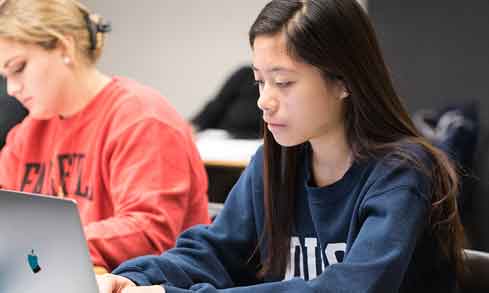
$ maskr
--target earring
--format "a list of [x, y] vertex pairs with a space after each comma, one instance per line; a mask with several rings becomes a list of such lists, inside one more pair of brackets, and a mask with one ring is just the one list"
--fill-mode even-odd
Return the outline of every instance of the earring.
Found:
[[346, 91], [345, 91], [341, 94], [340, 99], [341, 100], [342, 100], [349, 97], [350, 96], [350, 92]]
[[63, 62], [65, 65], [69, 65], [71, 63], [71, 59], [67, 56], [64, 56], [63, 58]]

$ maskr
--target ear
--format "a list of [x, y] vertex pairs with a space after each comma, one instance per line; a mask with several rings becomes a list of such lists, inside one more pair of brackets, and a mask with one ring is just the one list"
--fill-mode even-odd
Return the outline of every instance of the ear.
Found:
[[76, 55], [76, 45], [74, 37], [69, 35], [66, 35], [59, 38], [56, 49], [59, 53], [61, 58], [64, 60], [72, 60], [66, 65], [70, 64], [74, 64], [77, 56]]

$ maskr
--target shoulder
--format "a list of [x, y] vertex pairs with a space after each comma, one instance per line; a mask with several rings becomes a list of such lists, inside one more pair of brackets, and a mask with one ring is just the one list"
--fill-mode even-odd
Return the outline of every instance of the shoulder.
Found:
[[162, 114], [170, 114], [170, 116], [177, 116], [176, 111], [168, 102], [157, 90], [130, 79], [121, 77], [114, 77], [113, 82], [105, 93], [103, 98], [111, 103], [111, 109], [121, 115], [127, 115], [136, 119], [140, 117], [152, 117], [160, 119], [162, 118]]
[[262, 178], [263, 174], [264, 156], [264, 147], [265, 146], [261, 145], [252, 157], [249, 164], [246, 169], [251, 173], [253, 174], [253, 177]]
[[431, 196], [430, 192], [432, 179], [430, 176], [432, 165], [432, 156], [426, 148], [420, 144], [414, 143], [402, 143], [397, 148], [393, 149], [384, 155], [372, 160], [372, 167], [366, 184], [370, 194], [381, 194], [400, 189], [408, 189], [426, 200], [430, 201]]
[[180, 116], [176, 110], [157, 90], [133, 80], [122, 77], [114, 77], [114, 83], [108, 92], [105, 92], [105, 98], [109, 104], [106, 115], [112, 127], [111, 128], [123, 130], [136, 125], [147, 124], [157, 124], [176, 133], [181, 132], [186, 135], [190, 128], [187, 122]]

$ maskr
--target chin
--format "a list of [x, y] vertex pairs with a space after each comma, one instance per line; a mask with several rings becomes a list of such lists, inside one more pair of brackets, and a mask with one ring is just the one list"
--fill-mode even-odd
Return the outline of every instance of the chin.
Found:
[[275, 141], [280, 145], [284, 147], [291, 147], [299, 145], [305, 142], [305, 140], [301, 140], [296, 138], [286, 137], [282, 137], [273, 135]]

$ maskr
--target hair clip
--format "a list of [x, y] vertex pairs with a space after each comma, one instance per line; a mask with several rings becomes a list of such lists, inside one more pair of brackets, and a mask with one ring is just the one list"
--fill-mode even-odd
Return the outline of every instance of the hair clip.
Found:
[[[87, 14], [86, 13], [85, 18], [89, 34], [91, 47], [90, 45], [90, 50], [95, 50], [97, 46], [97, 39], [96, 35], [98, 32], [105, 33], [110, 32], [112, 28], [111, 27], [111, 23], [108, 21], [106, 21], [99, 16], [94, 14]], [[97, 17], [99, 18], [98, 22], [94, 21], [92, 17]]]
[[96, 23], [96, 28], [97, 32], [106, 33], [111, 31], [112, 29], [112, 27], [110, 21], [107, 21], [103, 19], [101, 19], [99, 23]]

